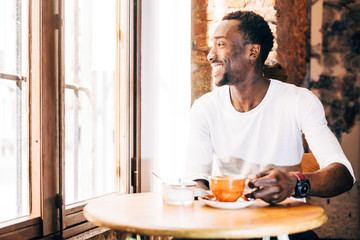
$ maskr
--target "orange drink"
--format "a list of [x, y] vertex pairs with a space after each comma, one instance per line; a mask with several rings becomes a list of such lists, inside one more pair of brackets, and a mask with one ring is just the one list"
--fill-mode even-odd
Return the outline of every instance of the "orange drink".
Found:
[[238, 200], [238, 198], [242, 196], [244, 190], [245, 184], [245, 177], [239, 176], [212, 176], [210, 177], [209, 178], [210, 188], [212, 192], [215, 196], [217, 201], [226, 202], [234, 202]]

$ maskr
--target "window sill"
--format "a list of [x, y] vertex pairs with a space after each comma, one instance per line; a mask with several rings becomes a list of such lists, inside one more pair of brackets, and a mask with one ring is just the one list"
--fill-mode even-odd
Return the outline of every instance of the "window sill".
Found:
[[73, 240], [77, 240], [90, 239], [94, 240], [101, 239], [124, 239], [122, 238], [124, 234], [119, 232], [113, 231], [109, 229], [100, 227], [98, 227], [85, 232], [84, 232], [70, 238], [66, 238], [66, 239]]

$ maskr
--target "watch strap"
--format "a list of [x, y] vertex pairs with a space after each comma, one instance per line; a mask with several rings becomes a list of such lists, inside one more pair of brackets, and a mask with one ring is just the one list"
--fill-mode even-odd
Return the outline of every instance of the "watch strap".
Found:
[[294, 175], [299, 179], [297, 180], [306, 180], [307, 179], [302, 173], [298, 172], [297, 172], [291, 171], [293, 172], [288, 172]]
[[302, 173], [298, 172], [288, 172], [291, 174], [296, 176], [297, 178], [297, 183], [295, 187], [295, 194], [292, 196], [296, 198], [301, 198], [305, 197], [309, 194], [311, 186], [309, 181]]

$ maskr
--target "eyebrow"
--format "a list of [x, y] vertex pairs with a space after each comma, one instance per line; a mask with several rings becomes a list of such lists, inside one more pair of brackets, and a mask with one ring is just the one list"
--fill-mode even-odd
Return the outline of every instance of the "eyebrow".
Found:
[[226, 37], [224, 36], [214, 36], [210, 38], [213, 39], [217, 39], [215, 40], [221, 39]]

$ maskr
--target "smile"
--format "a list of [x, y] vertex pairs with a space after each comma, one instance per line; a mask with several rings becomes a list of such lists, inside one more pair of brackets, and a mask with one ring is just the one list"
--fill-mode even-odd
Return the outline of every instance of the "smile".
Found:
[[224, 68], [224, 65], [222, 64], [212, 64], [213, 71], [213, 75], [215, 76], [222, 73]]
[[224, 66], [223, 65], [217, 65], [213, 66], [213, 68], [216, 72], [217, 71], [221, 68]]

